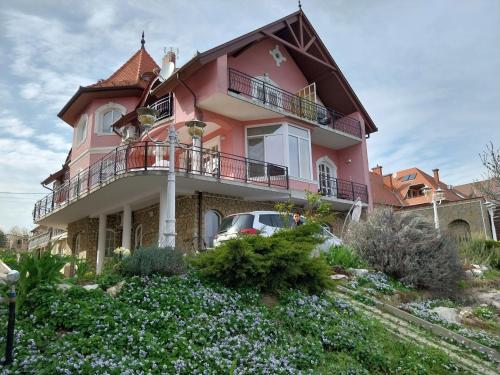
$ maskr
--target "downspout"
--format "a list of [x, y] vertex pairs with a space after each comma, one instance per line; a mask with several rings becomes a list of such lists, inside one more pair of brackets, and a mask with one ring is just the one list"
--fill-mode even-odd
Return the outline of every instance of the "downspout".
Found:
[[[176, 75], [177, 80], [181, 83], [182, 86], [188, 90], [191, 94], [193, 98], [193, 100], [195, 119], [197, 119], [201, 121], [203, 120], [203, 115], [202, 111], [199, 110], [197, 103], [197, 97], [193, 90], [180, 78], [180, 76], [179, 71]], [[201, 138], [201, 144], [200, 146], [202, 150], [203, 148], [203, 137], [199, 137]]]

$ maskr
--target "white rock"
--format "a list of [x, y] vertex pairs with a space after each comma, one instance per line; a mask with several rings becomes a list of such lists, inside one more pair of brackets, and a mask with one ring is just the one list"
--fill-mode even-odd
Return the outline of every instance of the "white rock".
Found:
[[476, 298], [479, 302], [494, 306], [498, 309], [500, 309], [500, 291], [496, 290], [492, 290], [484, 292], [480, 292], [476, 294]]
[[347, 279], [349, 278], [345, 275], [341, 274], [335, 274], [330, 276], [330, 278], [333, 280], [338, 280]]
[[74, 286], [73, 285], [64, 283], [60, 284], [58, 284], [57, 287], [58, 290], [61, 290], [65, 291], [70, 289]]
[[480, 268], [481, 271], [485, 272], [485, 271], [489, 270], [489, 267], [485, 265], [481, 265]]
[[125, 283], [125, 280], [123, 280], [121, 281], [115, 285], [107, 289], [106, 291], [110, 296], [115, 297], [120, 292], [123, 287]]
[[461, 322], [463, 322], [469, 318], [473, 315], [473, 312], [472, 307], [465, 307], [459, 312], [458, 316], [458, 320]]
[[99, 287], [99, 285], [97, 284], [91, 284], [87, 285], [84, 285], [83, 288], [88, 291], [98, 289]]
[[479, 269], [472, 269], [472, 274], [476, 277], [481, 277], [483, 275], [483, 271]]
[[473, 278], [474, 276], [473, 271], [471, 270], [467, 270], [466, 269], [465, 274], [468, 278]]
[[439, 306], [432, 309], [430, 311], [435, 313], [440, 317], [445, 320], [451, 323], [459, 323], [459, 315], [457, 309], [453, 308]]
[[364, 276], [368, 274], [370, 272], [366, 269], [361, 269], [349, 268], [348, 271], [356, 276]]

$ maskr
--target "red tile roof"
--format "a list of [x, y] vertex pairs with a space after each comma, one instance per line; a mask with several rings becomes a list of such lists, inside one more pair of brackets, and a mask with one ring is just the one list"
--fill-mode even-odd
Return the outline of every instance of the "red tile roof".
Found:
[[152, 72], [160, 69], [156, 63], [146, 50], [147, 49], [141, 47], [136, 53], [107, 79], [101, 80], [87, 87], [105, 87], [128, 86], [133, 86], [142, 82], [141, 77], [144, 73]]

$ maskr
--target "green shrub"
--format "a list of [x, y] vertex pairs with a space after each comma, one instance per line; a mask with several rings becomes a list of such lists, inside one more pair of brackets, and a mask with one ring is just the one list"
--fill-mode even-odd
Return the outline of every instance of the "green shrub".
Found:
[[364, 262], [350, 247], [343, 245], [331, 247], [328, 252], [324, 256], [326, 261], [329, 265], [333, 267], [337, 266], [345, 269], [350, 268], [361, 268], [366, 266], [366, 262]]
[[457, 291], [460, 280], [465, 277], [455, 244], [445, 236], [439, 236], [432, 223], [421, 216], [414, 213], [396, 213], [390, 209], [378, 209], [371, 213], [365, 221], [351, 224], [348, 238], [348, 242], [353, 248], [369, 265], [382, 272], [399, 280], [405, 284], [420, 288], [428, 289], [447, 294], [453, 294]]
[[245, 236], [225, 242], [220, 246], [208, 252], [200, 254], [191, 260], [192, 265], [199, 270], [202, 275], [210, 279], [219, 281], [229, 287], [256, 287], [262, 291], [277, 293], [293, 288], [297, 288], [312, 293], [316, 293], [329, 286], [329, 267], [322, 258], [314, 258], [310, 256], [315, 245], [321, 242], [319, 226], [314, 224], [306, 224], [293, 229], [282, 230], [270, 237], [254, 236]]
[[186, 272], [186, 266], [183, 253], [178, 250], [173, 250], [169, 248], [163, 248], [155, 246], [141, 248], [133, 252], [130, 256], [123, 259], [121, 267], [123, 272], [128, 275], [147, 276], [153, 274], [159, 274], [167, 276], [178, 275], [182, 274]]
[[2, 261], [8, 266], [12, 269], [17, 269], [18, 262], [17, 259], [17, 255], [15, 251], [16, 250], [5, 249], [4, 250], [0, 250], [0, 260]]
[[28, 293], [32, 290], [41, 285], [48, 284], [55, 284], [63, 278], [63, 275], [60, 271], [70, 259], [67, 257], [51, 254], [50, 251], [46, 251], [39, 257], [30, 253], [22, 254], [18, 266], [18, 270], [20, 273], [20, 277], [17, 289], [17, 303], [18, 307], [22, 305]]
[[93, 276], [91, 268], [88, 262], [84, 259], [74, 259], [73, 258], [72, 263], [74, 265], [76, 281], [80, 283], [89, 280]]
[[488, 265], [494, 268], [500, 268], [500, 241], [486, 240], [479, 238], [474, 238], [474, 237], [469, 240], [461, 243], [460, 242], [459, 249], [460, 256], [464, 264], [475, 264]]

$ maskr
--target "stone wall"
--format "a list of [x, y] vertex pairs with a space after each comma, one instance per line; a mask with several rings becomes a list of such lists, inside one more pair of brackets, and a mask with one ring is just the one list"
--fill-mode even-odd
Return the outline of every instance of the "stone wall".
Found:
[[[444, 202], [440, 205], [438, 205], [438, 214], [440, 227], [443, 231], [447, 231], [454, 226], [452, 223], [457, 223], [457, 221], [466, 222], [470, 229], [470, 235], [488, 238], [492, 238], [491, 227], [487, 209], [484, 205], [482, 199], [472, 199], [455, 202]], [[416, 212], [432, 221], [434, 220], [434, 214], [432, 205], [428, 206], [415, 208], [406, 208], [400, 211], [405, 212]]]
[[[97, 258], [97, 249], [98, 219], [94, 218], [84, 218], [75, 222], [68, 224], [68, 245], [71, 250], [72, 255], [82, 259], [86, 259], [91, 266], [95, 267]], [[76, 254], [75, 243], [76, 235], [80, 236], [79, 243], [80, 241], [80, 251]]]

